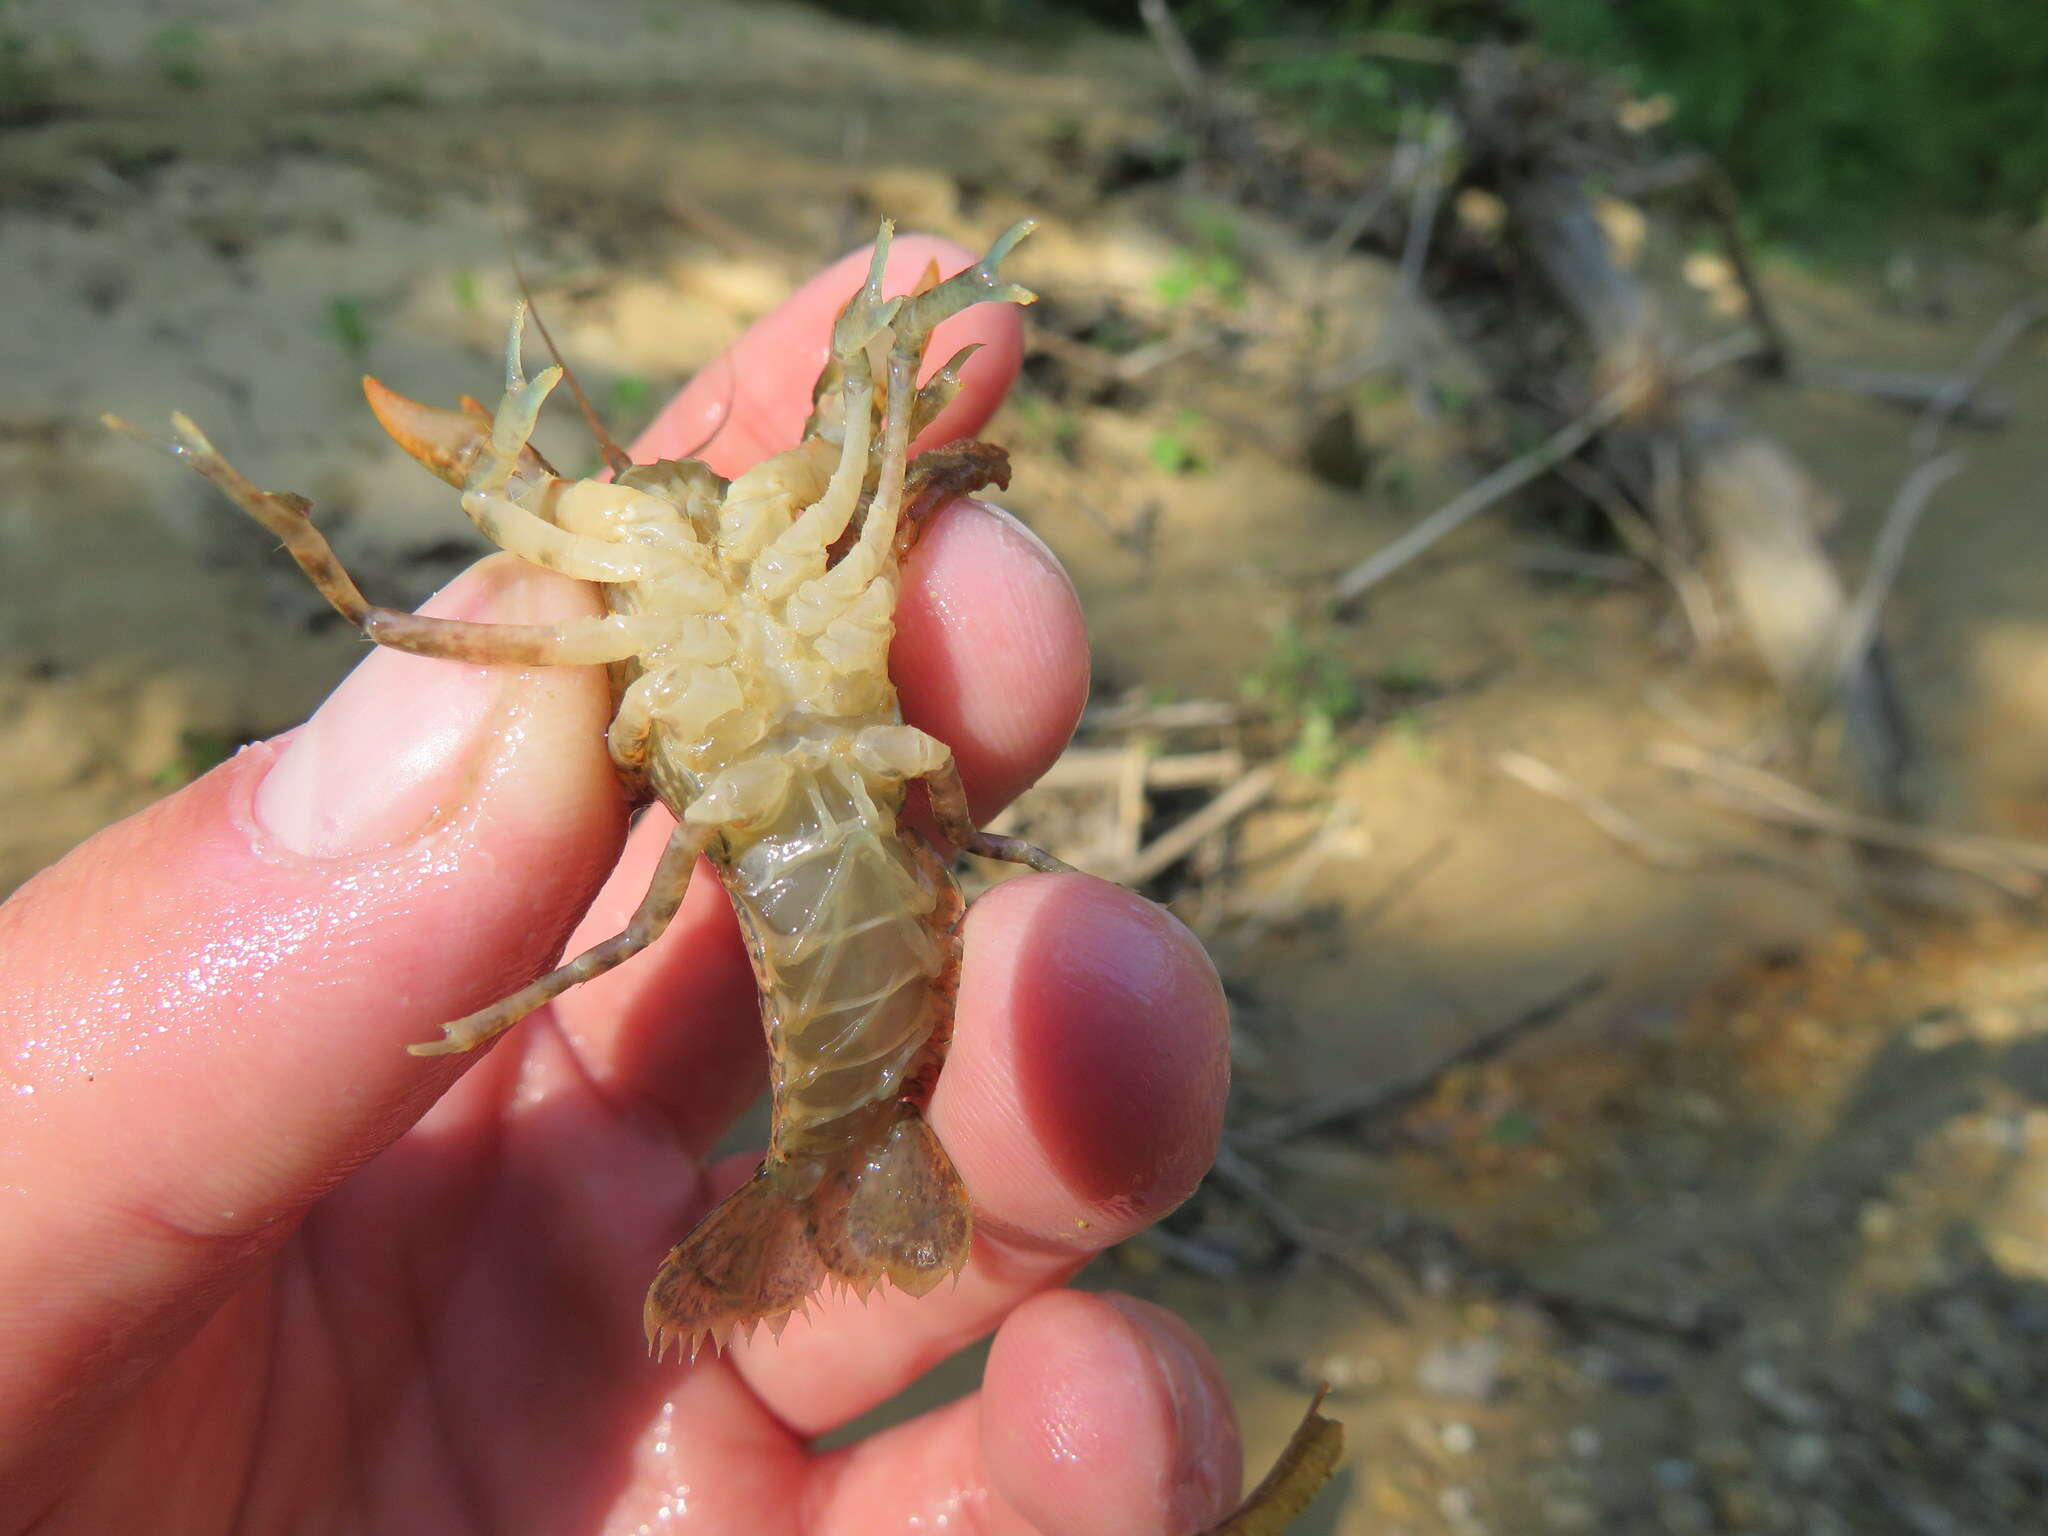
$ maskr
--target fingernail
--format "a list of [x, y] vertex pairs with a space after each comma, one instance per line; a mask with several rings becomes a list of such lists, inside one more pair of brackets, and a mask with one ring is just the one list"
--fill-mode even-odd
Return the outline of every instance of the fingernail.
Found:
[[[379, 647], [367, 656], [296, 733], [255, 791], [256, 819], [281, 846], [306, 857], [347, 857], [409, 841], [466, 801], [482, 767], [492, 756], [521, 674], [518, 670], [411, 656]], [[466, 570], [419, 610], [438, 617], [518, 623], [544, 622], [555, 616], [542, 611], [552, 593], [543, 574], [501, 556]]]
[[1064, 576], [1064, 568], [1057, 555], [1038, 533], [1009, 510], [995, 503], [978, 498], [962, 498], [972, 506], [991, 515], [1011, 531], [1018, 535], [1040, 555], [1048, 567]]
[[1223, 1385], [1208, 1362], [1207, 1354], [1186, 1324], [1170, 1312], [1134, 1298], [1111, 1294], [1104, 1297], [1132, 1324], [1135, 1335], [1154, 1364], [1173, 1416], [1175, 1435], [1174, 1461], [1166, 1496], [1172, 1529], [1199, 1529], [1212, 1523], [1236, 1504], [1242, 1474], [1242, 1457], [1233, 1415]]

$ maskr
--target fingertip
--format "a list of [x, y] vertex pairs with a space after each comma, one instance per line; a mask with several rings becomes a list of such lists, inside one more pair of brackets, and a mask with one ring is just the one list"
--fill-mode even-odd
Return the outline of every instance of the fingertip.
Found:
[[[418, 1078], [392, 1035], [466, 1010], [479, 993], [511, 987], [557, 943], [617, 855], [625, 809], [601, 743], [608, 693], [597, 668], [492, 668], [371, 651], [308, 723], [285, 736], [247, 748], [200, 780], [94, 837], [26, 888], [8, 908], [26, 960], [0, 986], [35, 1001], [9, 1010], [9, 1025], [47, 1009], [90, 1020], [98, 1049], [124, 1052], [143, 1023], [153, 1050], [176, 1046], [215, 1058], [212, 1075], [303, 1063], [308, 1039], [327, 1050]], [[582, 587], [497, 557], [462, 575], [429, 606], [470, 618], [572, 616], [588, 601]], [[366, 1027], [338, 1032], [329, 1025], [360, 1019]], [[350, 802], [339, 824], [331, 811], [334, 800]]]
[[[467, 811], [503, 822], [503, 834], [519, 843], [528, 828], [579, 828], [595, 821], [615, 846], [620, 816], [616, 776], [599, 742], [610, 712], [604, 674], [595, 667], [514, 668], [411, 655], [373, 646], [310, 719], [284, 739], [252, 799], [254, 818], [277, 850], [317, 859], [355, 857], [400, 844]], [[581, 619], [600, 611], [593, 588], [499, 553], [472, 566], [422, 606], [421, 615], [474, 622], [534, 625]]]
[[969, 912], [956, 1038], [934, 1102], [934, 1122], [978, 1201], [982, 1231], [1014, 1241], [1086, 1253], [1122, 1239], [1165, 1214], [1193, 1191], [1215, 1154], [1228, 1086], [1227, 1014], [1219, 980], [1199, 942], [1165, 910], [1107, 882], [1078, 874], [1008, 880], [985, 895]]
[[962, 498], [932, 522], [910, 557], [897, 612], [890, 667], [908, 719], [950, 745], [980, 819], [1010, 801], [1049, 767], [1069, 741], [1087, 699], [1090, 651], [1079, 599], [1063, 568], [1041, 540], [1013, 516], [985, 502]]
[[996, 1335], [985, 1372], [981, 1414], [982, 1447], [991, 1487], [1043, 1532], [1067, 1536], [1180, 1536], [1219, 1520], [1235, 1502], [1242, 1475], [1241, 1445], [1226, 1387], [1214, 1359], [1185, 1323], [1158, 1307], [1126, 1297], [1057, 1290], [1028, 1300], [1009, 1317]]

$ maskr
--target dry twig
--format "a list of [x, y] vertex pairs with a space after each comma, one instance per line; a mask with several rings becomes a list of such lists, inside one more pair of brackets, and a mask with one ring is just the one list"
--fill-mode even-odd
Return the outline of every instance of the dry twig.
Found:
[[1995, 430], [2007, 424], [2011, 414], [2009, 406], [1971, 391], [1958, 375], [1906, 370], [1873, 369], [1856, 365], [1830, 364], [1801, 369], [1802, 382], [1864, 397], [1919, 414], [1942, 402], [1951, 401], [1949, 424]]
[[1863, 667], [1876, 637], [1880, 613], [1901, 565], [1907, 545], [1934, 491], [1960, 471], [1966, 461], [1962, 454], [1953, 452], [1920, 462], [1901, 484], [1881, 530], [1865, 580], [1841, 621], [1840, 647], [1835, 665], [1834, 683], [1838, 692], [1847, 690]]
[[[1420, 146], [1420, 162], [1414, 177], [1410, 212], [1401, 256], [1396, 302], [1390, 318], [1396, 321], [1419, 313], [1422, 306], [1422, 284], [1447, 178], [1447, 167], [1457, 142], [1457, 125], [1449, 113], [1440, 113], [1431, 121]], [[1420, 417], [1431, 420], [1437, 414], [1413, 346], [1403, 344], [1399, 360], [1408, 394]]]
[[1278, 765], [1268, 763], [1246, 775], [1198, 812], [1167, 831], [1139, 852], [1126, 869], [1116, 872], [1124, 884], [1139, 886], [1151, 880], [1260, 804], [1278, 784], [1282, 773]]
[[[1390, 576], [1452, 532], [1567, 459], [1639, 404], [1648, 381], [1638, 372], [1609, 391], [1592, 406], [1536, 447], [1499, 467], [1338, 579], [1334, 594], [1339, 601], [1351, 601]], [[1744, 330], [1699, 348], [1672, 371], [1674, 387], [1692, 383], [1708, 372], [1755, 353], [1763, 344], [1755, 332]]]
[[1198, 1239], [1183, 1236], [1156, 1224], [1139, 1232], [1131, 1241], [1158, 1253], [1169, 1262], [1209, 1279], [1234, 1281], [1243, 1274], [1243, 1266], [1235, 1255]]
[[1929, 404], [1915, 428], [1910, 449], [1914, 460], [1931, 458], [1943, 433], [1959, 411], [1965, 407], [1996, 365], [2035, 326], [2048, 320], [2048, 296], [2037, 295], [2011, 305], [1984, 334], [1946, 389]]
[[1680, 870], [1696, 869], [1701, 859], [1698, 851], [1652, 832], [1621, 809], [1545, 763], [1519, 751], [1507, 750], [1496, 754], [1496, 767], [1532, 790], [1571, 805], [1601, 831], [1654, 866]]
[[1348, 801], [1338, 798], [1329, 806], [1306, 845], [1293, 857], [1272, 887], [1237, 906], [1236, 913], [1242, 920], [1230, 938], [1239, 948], [1254, 945], [1274, 926], [1302, 910], [1308, 888], [1340, 844], [1356, 834], [1357, 811]]
[[1361, 908], [1352, 926], [1353, 940], [1370, 930], [1411, 895], [1439, 868], [1448, 860], [1455, 848], [1455, 839], [1447, 833], [1439, 837], [1412, 857], [1388, 879], [1378, 892]]
[[1715, 227], [1745, 299], [1749, 317], [1765, 343], [1754, 356], [1757, 366], [1774, 377], [1789, 371], [1792, 355], [1791, 347], [1765, 291], [1742, 228], [1740, 199], [1731, 180], [1717, 162], [1702, 153], [1687, 153], [1637, 176], [1623, 179], [1615, 188], [1621, 195], [1638, 197], [1690, 191]]
[[1270, 1189], [1263, 1174], [1227, 1143], [1219, 1147], [1209, 1175], [1251, 1205], [1288, 1246], [1331, 1264], [1343, 1272], [1396, 1323], [1407, 1322], [1406, 1309], [1365, 1264], [1311, 1224]]
[[1669, 545], [1611, 478], [1583, 460], [1568, 459], [1558, 466], [1559, 476], [1600, 508], [1631, 553], [1658, 573], [1672, 588], [1699, 652], [1713, 654], [1725, 641], [1727, 628], [1707, 580], [1697, 567]]
[[1195, 54], [1166, 0], [1139, 0], [1139, 13], [1181, 89], [1191, 102], [1200, 105], [1206, 98], [1206, 82]]
[[1978, 834], [1950, 833], [1862, 815], [1830, 802], [1768, 771], [1684, 744], [1667, 742], [1652, 747], [1652, 762], [1685, 773], [1722, 792], [1724, 802], [1759, 819], [1911, 855], [1976, 876], [2021, 899], [2035, 898], [2048, 888], [2048, 847]]
[[1451, 1070], [1494, 1058], [1520, 1037], [1555, 1022], [1606, 984], [1604, 975], [1591, 974], [1423, 1067], [1390, 1080], [1345, 1088], [1271, 1115], [1233, 1138], [1238, 1146], [1255, 1149], [1275, 1145], [1344, 1121], [1373, 1117], [1424, 1096]]
[[1519, 569], [1535, 574], [1576, 578], [1618, 586], [1638, 586], [1645, 580], [1644, 563], [1630, 556], [1602, 554], [1564, 544], [1529, 541], [1518, 544], [1508, 552], [1508, 560]]
[[1199, 788], [1231, 783], [1243, 777], [1246, 766], [1242, 753], [1232, 750], [1154, 755], [1139, 742], [1126, 747], [1073, 747], [1068, 749], [1038, 781], [1035, 788], [1070, 789], [1099, 788], [1122, 785], [1133, 772], [1129, 762], [1135, 756], [1142, 787], [1149, 789]]
[[1248, 713], [1244, 706], [1225, 700], [1208, 699], [1165, 702], [1152, 702], [1139, 698], [1098, 705], [1090, 705], [1084, 713], [1080, 728], [1083, 733], [1128, 730], [1163, 732], [1183, 729], [1224, 728], [1239, 724]]

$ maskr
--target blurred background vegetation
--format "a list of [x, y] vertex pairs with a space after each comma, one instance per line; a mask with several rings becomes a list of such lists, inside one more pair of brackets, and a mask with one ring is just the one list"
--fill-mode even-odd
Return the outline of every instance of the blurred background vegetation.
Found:
[[[1453, 76], [1414, 43], [1524, 42], [1619, 73], [1644, 94], [1671, 96], [1676, 134], [1714, 154], [1740, 186], [1765, 233], [1822, 246], [1838, 233], [1871, 234], [1912, 211], [2005, 216], [2030, 223], [2048, 213], [2048, 135], [2041, 131], [2048, 86], [2048, 35], [2038, 0], [1628, 0], [1344, 0], [1312, 5], [1289, 0], [1183, 0], [1174, 14], [1205, 59], [1235, 60], [1243, 82], [1291, 102], [1324, 133], [1381, 136], [1401, 111], [1446, 90]], [[829, 0], [828, 8], [852, 17], [913, 27], [1008, 32], [1081, 16], [1112, 28], [1139, 26], [1131, 0]]]

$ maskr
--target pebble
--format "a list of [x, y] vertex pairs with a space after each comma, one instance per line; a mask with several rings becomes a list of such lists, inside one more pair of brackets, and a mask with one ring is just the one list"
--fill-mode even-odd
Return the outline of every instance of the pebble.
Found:
[[1440, 1344], [1429, 1350], [1417, 1365], [1416, 1378], [1419, 1390], [1435, 1396], [1484, 1401], [1492, 1397], [1499, 1386], [1504, 1344], [1499, 1334], [1488, 1334]]
[[1691, 1461], [1680, 1458], [1667, 1458], [1657, 1462], [1652, 1470], [1653, 1479], [1659, 1488], [1667, 1491], [1678, 1492], [1691, 1488], [1697, 1479], [1697, 1469]]
[[1797, 1483], [1807, 1484], [1813, 1482], [1826, 1467], [1831, 1458], [1831, 1451], [1827, 1439], [1818, 1433], [1804, 1432], [1788, 1436], [1781, 1444], [1781, 1456], [1787, 1475]]
[[1929, 1393], [1910, 1383], [1900, 1383], [1894, 1389], [1892, 1396], [1893, 1407], [1900, 1413], [1915, 1420], [1925, 1420], [1934, 1416], [1937, 1405]]
[[1568, 1533], [1588, 1532], [1595, 1528], [1597, 1516], [1592, 1506], [1580, 1500], [1558, 1497], [1545, 1499], [1543, 1510], [1545, 1524], [1550, 1530]]
[[1785, 1424], [1795, 1427], [1811, 1426], [1823, 1417], [1823, 1409], [1815, 1399], [1786, 1383], [1773, 1366], [1763, 1361], [1752, 1361], [1742, 1368], [1740, 1379], [1744, 1390], [1751, 1398]]

